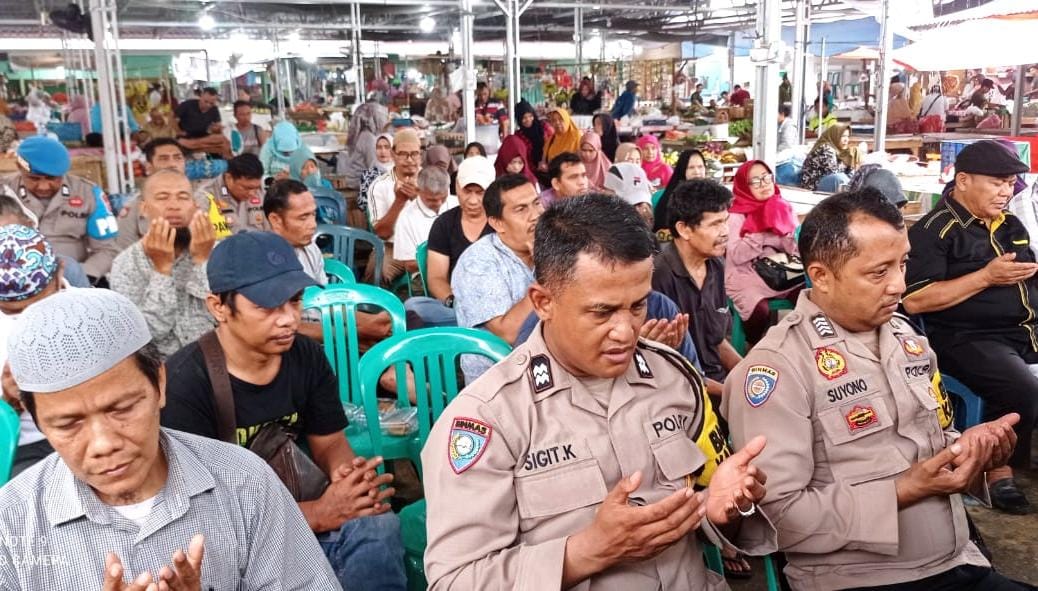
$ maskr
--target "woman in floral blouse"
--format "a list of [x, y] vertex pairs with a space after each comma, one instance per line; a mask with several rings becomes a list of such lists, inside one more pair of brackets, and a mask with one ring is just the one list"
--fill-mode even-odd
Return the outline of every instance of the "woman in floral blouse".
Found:
[[836, 193], [840, 185], [848, 182], [850, 176], [860, 164], [860, 156], [855, 148], [850, 147], [850, 131], [848, 125], [836, 124], [829, 127], [817, 140], [803, 164], [801, 184], [805, 189]]

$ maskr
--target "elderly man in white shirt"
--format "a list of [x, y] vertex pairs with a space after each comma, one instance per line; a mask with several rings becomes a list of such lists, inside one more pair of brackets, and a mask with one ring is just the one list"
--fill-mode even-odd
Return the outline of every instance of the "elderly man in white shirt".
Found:
[[409, 274], [419, 271], [416, 259], [418, 244], [427, 241], [433, 224], [439, 216], [458, 205], [458, 198], [450, 194], [450, 176], [438, 167], [429, 167], [421, 170], [418, 176], [418, 198], [405, 205], [398, 218], [394, 229], [395, 247], [394, 258], [403, 264]]

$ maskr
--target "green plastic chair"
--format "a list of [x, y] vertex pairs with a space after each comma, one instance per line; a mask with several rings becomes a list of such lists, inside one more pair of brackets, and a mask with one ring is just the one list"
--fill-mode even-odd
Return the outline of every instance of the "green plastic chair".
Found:
[[351, 269], [356, 269], [355, 253], [358, 242], [366, 242], [372, 245], [373, 250], [372, 254], [375, 258], [374, 275], [372, 285], [381, 286], [382, 268], [385, 255], [383, 242], [378, 236], [370, 232], [350, 227], [324, 224], [320, 224], [317, 229], [315, 237], [326, 236], [332, 237], [331, 252], [335, 258]]
[[665, 192], [665, 188], [661, 188], [654, 192], [651, 197], [651, 204], [655, 216], [656, 209], [660, 200]]
[[356, 284], [356, 279], [352, 269], [337, 259], [330, 259], [326, 258], [324, 261], [324, 270], [329, 280], [329, 284]]
[[0, 485], [6, 484], [10, 477], [20, 433], [20, 421], [19, 414], [6, 402], [0, 400]]
[[[361, 388], [368, 425], [368, 433], [373, 443], [372, 454], [391, 459], [407, 457], [413, 461], [421, 478], [422, 470], [420, 454], [433, 424], [447, 405], [458, 393], [457, 364], [461, 354], [483, 355], [497, 362], [509, 354], [511, 347], [503, 340], [488, 332], [469, 328], [442, 327], [415, 330], [394, 336], [373, 346], [362, 358], [360, 364]], [[406, 436], [383, 435], [377, 421], [370, 418], [378, 416], [376, 393], [379, 379], [386, 369], [395, 366], [397, 371], [397, 407], [411, 408], [406, 382], [400, 377], [408, 366], [413, 373], [416, 389], [418, 428], [417, 433]], [[426, 502], [422, 499], [403, 508], [400, 513], [401, 531], [405, 549], [405, 569], [408, 575], [409, 589], [426, 589], [423, 560], [426, 545]]]
[[429, 292], [427, 280], [427, 269], [428, 247], [427, 242], [421, 242], [416, 248], [416, 262], [418, 267], [424, 294], [429, 296]]
[[308, 287], [304, 292], [303, 309], [318, 309], [321, 314], [322, 329], [324, 334], [324, 352], [337, 376], [339, 383], [340, 397], [343, 402], [361, 405], [358, 368], [360, 358], [356, 316], [358, 306], [370, 306], [384, 310], [390, 315], [393, 335], [402, 334], [406, 329], [406, 317], [402, 302], [388, 291], [367, 284], [333, 284], [323, 288], [315, 286]]
[[[733, 301], [729, 298], [728, 302], [729, 312], [732, 319], [732, 325], [730, 343], [735, 350], [742, 356], [745, 356], [748, 350], [748, 346], [744, 326], [741, 317], [736, 309]], [[795, 307], [793, 302], [785, 299], [772, 299], [768, 301], [769, 307], [769, 312], [773, 312], [781, 310], [791, 310]]]

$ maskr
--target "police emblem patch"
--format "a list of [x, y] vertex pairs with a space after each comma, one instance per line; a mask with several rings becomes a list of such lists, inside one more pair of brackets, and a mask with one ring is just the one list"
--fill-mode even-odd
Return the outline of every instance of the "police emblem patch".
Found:
[[492, 427], [485, 422], [474, 419], [462, 417], [456, 417], [453, 421], [448, 443], [448, 456], [453, 471], [457, 474], [461, 474], [475, 464], [484, 452], [492, 434]]
[[635, 351], [634, 360], [637, 372], [643, 378], [652, 378], [653, 376], [652, 372], [640, 351]]
[[924, 355], [925, 351], [921, 343], [915, 337], [902, 337], [901, 342], [904, 350], [908, 355], [917, 357]]
[[854, 405], [845, 417], [848, 427], [851, 433], [879, 424], [879, 420], [873, 407], [866, 405]]
[[831, 338], [836, 336], [836, 332], [833, 326], [827, 317], [821, 314], [817, 314], [811, 318], [811, 323], [817, 335], [821, 338]]
[[550, 361], [544, 354], [532, 356], [530, 363], [530, 373], [535, 393], [539, 393], [552, 388], [554, 384]]
[[776, 388], [779, 372], [774, 368], [764, 365], [756, 365], [749, 368], [746, 375], [745, 386], [745, 394], [747, 402], [753, 407], [758, 407], [764, 404]]
[[815, 356], [817, 368], [820, 374], [827, 378], [830, 381], [841, 377], [847, 373], [847, 366], [845, 358], [838, 351], [825, 347], [816, 350]]

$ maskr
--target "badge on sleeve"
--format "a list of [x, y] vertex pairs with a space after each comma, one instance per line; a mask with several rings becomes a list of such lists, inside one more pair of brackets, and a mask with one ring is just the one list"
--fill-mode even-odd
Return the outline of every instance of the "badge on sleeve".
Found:
[[448, 454], [451, 467], [456, 474], [460, 474], [473, 466], [483, 454], [488, 444], [492, 434], [492, 427], [483, 421], [462, 417], [456, 417], [453, 421], [448, 443]]
[[550, 360], [543, 353], [532, 357], [530, 363], [530, 371], [533, 384], [534, 393], [540, 393], [553, 387], [554, 383]]
[[845, 358], [837, 351], [828, 347], [824, 347], [816, 350], [815, 356], [817, 368], [820, 374], [830, 381], [841, 377], [847, 373], [847, 366]]
[[811, 323], [817, 335], [821, 338], [831, 338], [836, 336], [836, 332], [833, 326], [827, 317], [821, 314], [817, 314], [811, 318]]
[[640, 377], [645, 378], [653, 378], [653, 374], [646, 360], [640, 351], [635, 351], [634, 358], [636, 369]]
[[908, 355], [917, 357], [925, 355], [925, 350], [919, 340], [913, 337], [909, 336], [900, 338], [904, 350]]
[[762, 365], [756, 365], [749, 368], [746, 375], [745, 386], [745, 394], [747, 402], [753, 407], [758, 407], [764, 404], [776, 388], [779, 375], [778, 371], [770, 366]]

